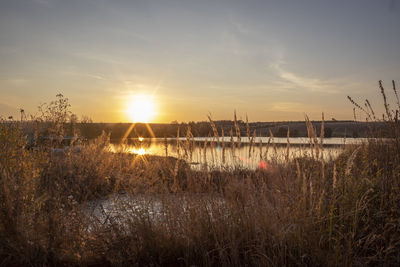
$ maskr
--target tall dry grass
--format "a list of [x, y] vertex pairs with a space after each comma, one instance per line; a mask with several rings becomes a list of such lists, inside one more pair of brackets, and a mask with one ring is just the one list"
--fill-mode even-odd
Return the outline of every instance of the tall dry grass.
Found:
[[[374, 138], [361, 145], [347, 147], [339, 157], [333, 160], [323, 159], [323, 126], [319, 138], [311, 122], [305, 117], [310, 140], [311, 155], [292, 159], [288, 155], [291, 149], [288, 141], [285, 162], [269, 160], [267, 165], [254, 171], [238, 168], [220, 170], [207, 168], [195, 170], [184, 161], [190, 159], [196, 145], [189, 128], [184, 143], [178, 140], [179, 158], [130, 155], [123, 149], [111, 153], [108, 149], [109, 136], [105, 135], [86, 143], [75, 142], [69, 150], [53, 150], [46, 145], [26, 150], [27, 142], [19, 122], [2, 121], [0, 128], [0, 265], [100, 265], [205, 266], [358, 265], [398, 265], [400, 258], [400, 171], [398, 105], [392, 110], [381, 83], [381, 91], [384, 97], [385, 115], [382, 119], [389, 125], [385, 138]], [[241, 147], [241, 130], [246, 131], [247, 139], [255, 140], [249, 128], [241, 129], [234, 114], [234, 128], [230, 132], [231, 142], [224, 149], [232, 151]], [[265, 160], [269, 149], [275, 149], [272, 132], [268, 144], [259, 144], [261, 160]], [[215, 140], [203, 144], [203, 148], [221, 143], [218, 130], [210, 117]], [[114, 204], [114, 212], [97, 204], [106, 198]], [[54, 119], [51, 133], [57, 135], [63, 128]], [[370, 112], [369, 118], [377, 118], [368, 101], [366, 112]], [[251, 141], [249, 156], [253, 155], [255, 144]], [[90, 209], [90, 202], [96, 209]], [[165, 147], [168, 156], [168, 143]]]

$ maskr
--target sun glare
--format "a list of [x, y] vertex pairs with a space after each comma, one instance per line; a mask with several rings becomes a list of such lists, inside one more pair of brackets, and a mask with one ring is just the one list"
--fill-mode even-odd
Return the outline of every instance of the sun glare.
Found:
[[156, 113], [156, 107], [153, 100], [151, 96], [147, 95], [134, 95], [133, 97], [132, 95], [130, 102], [128, 103], [127, 112], [132, 122], [136, 122], [147, 123], [151, 121], [154, 117]]
[[146, 150], [144, 148], [140, 148], [138, 149], [133, 153], [140, 155], [145, 155], [146, 154]]

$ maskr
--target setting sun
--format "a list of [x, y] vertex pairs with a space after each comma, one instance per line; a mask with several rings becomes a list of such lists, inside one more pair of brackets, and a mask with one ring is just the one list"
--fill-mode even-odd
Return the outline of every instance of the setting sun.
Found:
[[127, 115], [128, 113], [130, 119], [134, 122], [138, 122], [147, 123], [151, 121], [154, 117], [156, 114], [156, 106], [153, 100], [152, 96], [146, 95], [135, 95], [131, 97], [131, 99], [127, 105]]

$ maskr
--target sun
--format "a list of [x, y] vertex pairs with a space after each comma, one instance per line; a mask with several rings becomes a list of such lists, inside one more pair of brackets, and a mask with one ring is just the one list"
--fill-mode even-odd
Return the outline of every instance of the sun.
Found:
[[132, 121], [133, 122], [149, 123], [154, 117], [156, 114], [156, 106], [153, 100], [153, 97], [149, 95], [133, 95], [127, 105], [127, 113]]

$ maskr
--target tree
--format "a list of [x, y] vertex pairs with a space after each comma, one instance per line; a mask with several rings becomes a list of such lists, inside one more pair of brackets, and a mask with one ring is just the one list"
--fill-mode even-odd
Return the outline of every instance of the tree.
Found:
[[68, 122], [71, 122], [78, 117], [72, 115], [68, 98], [66, 98], [61, 94], [56, 94], [56, 100], [52, 101], [48, 104], [44, 103], [38, 107], [40, 115], [36, 120], [42, 123], [43, 128], [42, 130], [42, 134], [48, 134], [50, 138], [61, 138], [67, 133], [68, 129]]

